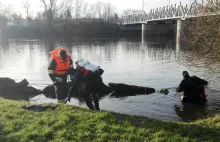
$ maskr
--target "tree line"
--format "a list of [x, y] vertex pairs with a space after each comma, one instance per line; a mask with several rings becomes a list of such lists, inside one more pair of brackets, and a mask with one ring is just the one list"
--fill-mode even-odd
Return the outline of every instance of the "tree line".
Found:
[[94, 19], [98, 18], [108, 22], [112, 20], [114, 18], [118, 18], [118, 14], [117, 14], [114, 6], [110, 3], [103, 2], [99, 1], [95, 3], [91, 4], [88, 3], [82, 0], [37, 0], [41, 3], [42, 11], [39, 11], [35, 10], [34, 13], [38, 13], [34, 17], [31, 11], [33, 11], [32, 6], [34, 4], [29, 1], [31, 0], [23, 0], [20, 5], [23, 10], [22, 12], [26, 14], [25, 15], [20, 12], [14, 10], [13, 5], [7, 5], [0, 3], [0, 14], [8, 19], [8, 21], [13, 20], [25, 18], [26, 19], [43, 20], [47, 20], [49, 25], [51, 25], [55, 19], [83, 19], [81, 18], [88, 19]]

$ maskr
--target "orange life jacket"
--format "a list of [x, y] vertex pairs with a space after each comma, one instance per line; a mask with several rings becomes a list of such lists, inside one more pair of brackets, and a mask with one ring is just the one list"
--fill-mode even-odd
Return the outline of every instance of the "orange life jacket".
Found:
[[[54, 71], [55, 74], [59, 75], [63, 75], [67, 74], [67, 69], [69, 69], [71, 65], [70, 64], [70, 59], [69, 52], [68, 50], [63, 48], [58, 48], [60, 49], [56, 49], [51, 52], [51, 58], [52, 58], [56, 61], [57, 65], [56, 63], [56, 69]], [[67, 55], [67, 57], [65, 61], [61, 58], [59, 54], [60, 50], [65, 50]]]

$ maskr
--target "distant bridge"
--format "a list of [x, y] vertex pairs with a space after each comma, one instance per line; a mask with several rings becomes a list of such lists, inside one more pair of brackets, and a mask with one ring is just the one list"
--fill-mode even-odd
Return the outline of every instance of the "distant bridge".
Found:
[[[123, 16], [120, 20], [119, 23], [121, 30], [134, 30], [138, 29], [142, 30], [142, 37], [144, 37], [146, 31], [154, 33], [159, 31], [160, 33], [166, 31], [170, 32], [169, 29], [175, 29], [176, 33], [176, 41], [178, 46], [180, 42], [180, 37], [182, 29], [182, 21], [188, 18], [191, 18], [209, 16], [220, 15], [220, 0], [199, 0], [202, 2], [199, 2], [196, 0], [194, 2], [188, 5], [182, 5], [181, 2], [177, 5], [178, 4], [164, 6], [159, 8], [152, 9], [147, 13], [144, 11], [142, 11]], [[167, 21], [175, 21], [176, 25], [177, 26], [169, 26], [167, 23], [166, 25]], [[151, 23], [163, 23], [165, 24], [154, 25], [156, 24], [152, 25]], [[141, 27], [139, 26], [142, 25]]]
[[189, 18], [205, 16], [219, 15], [220, 13], [220, 0], [202, 0], [201, 2], [197, 2], [197, 0], [194, 1], [194, 2], [188, 5], [182, 5], [181, 2], [177, 5], [178, 4], [173, 4], [165, 6], [158, 8], [152, 9], [147, 13], [144, 11], [139, 12], [135, 13], [132, 13], [128, 15], [126, 15], [121, 18], [119, 23], [123, 25], [136, 24], [147, 24], [147, 22], [154, 21], [171, 20], [180, 19], [185, 20], [183, 19]]

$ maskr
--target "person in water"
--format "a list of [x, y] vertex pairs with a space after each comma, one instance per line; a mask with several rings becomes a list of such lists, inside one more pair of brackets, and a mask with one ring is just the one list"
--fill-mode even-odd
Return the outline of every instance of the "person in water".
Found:
[[54, 85], [56, 96], [58, 100], [59, 103], [64, 103], [65, 99], [67, 96], [67, 81], [68, 69], [69, 71], [72, 67], [72, 63], [73, 63], [67, 50], [63, 48], [59, 48], [52, 51], [50, 57], [51, 55], [51, 60], [49, 65], [48, 68], [48, 74], [52, 81]]
[[208, 83], [207, 81], [195, 76], [190, 76], [188, 72], [186, 71], [182, 71], [183, 79], [179, 85], [179, 86], [176, 90], [176, 92], [183, 92], [183, 96], [181, 97], [181, 101], [184, 102], [194, 102], [200, 100], [205, 100], [206, 98], [205, 90], [205, 86], [209, 84]]

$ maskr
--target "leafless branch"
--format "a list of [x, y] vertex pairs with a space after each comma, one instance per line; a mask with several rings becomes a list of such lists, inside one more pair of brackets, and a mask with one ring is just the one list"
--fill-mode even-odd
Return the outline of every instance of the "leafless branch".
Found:
[[30, 15], [29, 16], [30, 6], [30, 2], [27, 0], [26, 0], [22, 2], [22, 5], [26, 12], [27, 19]]

